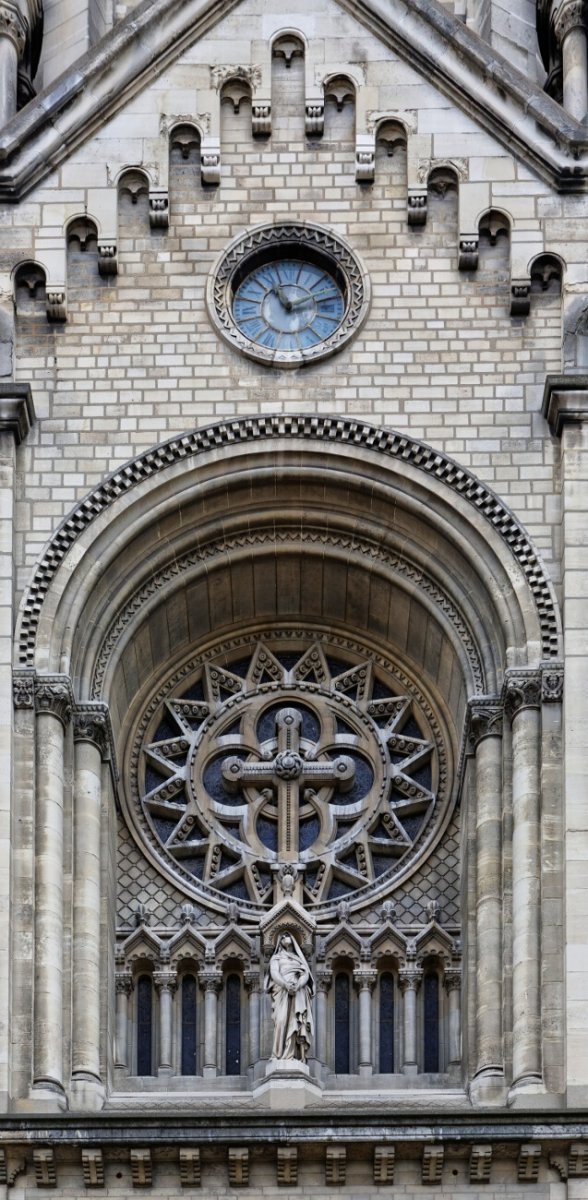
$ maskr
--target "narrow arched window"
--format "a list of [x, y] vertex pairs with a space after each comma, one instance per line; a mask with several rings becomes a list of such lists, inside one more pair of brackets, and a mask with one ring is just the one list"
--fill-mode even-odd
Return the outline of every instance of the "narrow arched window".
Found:
[[394, 1067], [394, 976], [388, 972], [380, 976], [379, 1001], [379, 1073], [393, 1073]]
[[153, 1074], [152, 1065], [153, 1010], [153, 995], [152, 980], [150, 975], [141, 975], [137, 982], [137, 1075], [146, 1076]]
[[436, 971], [427, 971], [424, 977], [424, 1073], [439, 1072], [439, 980]]
[[348, 1074], [350, 1070], [350, 981], [348, 975], [341, 973], [335, 976], [335, 1070], [337, 1074]]
[[181, 1075], [196, 1075], [196, 1054], [197, 1050], [196, 1027], [196, 1001], [197, 995], [196, 980], [193, 975], [184, 975], [181, 986]]
[[225, 1018], [226, 1038], [226, 1060], [225, 1069], [226, 1075], [239, 1075], [241, 1070], [241, 981], [239, 975], [231, 974], [227, 977], [225, 990], [226, 1008]]

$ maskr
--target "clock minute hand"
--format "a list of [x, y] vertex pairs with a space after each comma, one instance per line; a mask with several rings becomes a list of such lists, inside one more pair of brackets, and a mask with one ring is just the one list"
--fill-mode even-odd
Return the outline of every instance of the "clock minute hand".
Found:
[[290, 306], [293, 308], [299, 307], [307, 303], [312, 300], [326, 296], [335, 296], [338, 294], [330, 289], [324, 289], [318, 292], [310, 293], [301, 299], [292, 301]]
[[287, 311], [290, 311], [293, 306], [293, 302], [287, 296], [280, 285], [278, 285], [271, 289], [277, 296], [282, 305], [286, 308]]

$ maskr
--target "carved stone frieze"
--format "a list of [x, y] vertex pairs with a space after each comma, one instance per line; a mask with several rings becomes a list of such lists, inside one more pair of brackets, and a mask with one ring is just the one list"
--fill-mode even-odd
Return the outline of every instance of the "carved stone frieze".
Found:
[[467, 750], [469, 754], [474, 754], [478, 745], [485, 737], [501, 737], [503, 730], [503, 706], [499, 698], [490, 697], [472, 698], [468, 706], [467, 731]]
[[172, 439], [138, 456], [122, 470], [115, 472], [84, 498], [60, 527], [39, 564], [23, 602], [19, 636], [19, 661], [22, 666], [32, 665], [41, 610], [50, 582], [64, 557], [81, 532], [122, 494], [179, 460], [186, 466], [192, 458], [214, 446], [229, 445], [235, 441], [245, 442], [286, 437], [353, 444], [359, 452], [362, 447], [402, 461], [425, 473], [433, 471], [436, 479], [454, 491], [496, 530], [523, 571], [535, 603], [541, 628], [544, 657], [550, 658], [558, 655], [560, 632], [551, 584], [523, 528], [495, 494], [472, 474], [438, 451], [406, 435], [351, 419], [308, 415], [252, 416], [225, 422]]
[[35, 703], [35, 672], [31, 670], [17, 671], [13, 671], [13, 701], [15, 709], [22, 708], [34, 709]]
[[540, 708], [542, 696], [542, 674], [540, 670], [525, 670], [509, 672], [505, 679], [503, 691], [504, 707], [507, 717], [512, 721], [518, 712], [525, 708]]
[[65, 729], [68, 725], [71, 717], [74, 702], [71, 684], [69, 676], [52, 675], [37, 675], [35, 679], [35, 707], [37, 714], [45, 713], [58, 717]]

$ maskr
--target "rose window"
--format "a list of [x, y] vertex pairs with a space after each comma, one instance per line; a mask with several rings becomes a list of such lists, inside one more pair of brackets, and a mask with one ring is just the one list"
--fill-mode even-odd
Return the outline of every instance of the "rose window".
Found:
[[261, 642], [197, 665], [188, 677], [168, 688], [164, 701], [152, 706], [136, 745], [136, 825], [160, 863], [186, 891], [261, 905], [271, 904], [274, 872], [286, 863], [295, 864], [302, 879], [305, 904], [324, 906], [348, 896], [351, 901], [407, 875], [441, 834], [448, 802], [442, 791], [444, 750], [439, 725], [432, 709], [408, 679], [372, 655], [352, 660], [322, 639], [303, 644]]

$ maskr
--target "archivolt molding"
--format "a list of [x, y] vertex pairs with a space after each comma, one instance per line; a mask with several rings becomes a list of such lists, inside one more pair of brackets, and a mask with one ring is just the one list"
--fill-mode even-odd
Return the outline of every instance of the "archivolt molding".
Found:
[[548, 659], [558, 655], [560, 626], [552, 588], [539, 556], [522, 526], [497, 496], [470, 472], [430, 446], [390, 430], [346, 418], [305, 415], [249, 416], [215, 425], [174, 438], [142, 454], [108, 477], [75, 508], [59, 527], [35, 571], [32, 582], [22, 601], [18, 642], [18, 664], [25, 667], [34, 664], [38, 628], [43, 605], [52, 581], [65, 556], [88, 526], [123, 495], [144, 481], [178, 462], [187, 462], [211, 450], [265, 440], [289, 438], [295, 440], [343, 444], [375, 452], [404, 463], [438, 481], [469, 504], [500, 537], [525, 576], [534, 604], [541, 631], [543, 657]]
[[143, 583], [117, 615], [107, 632], [98, 654], [92, 681], [91, 694], [96, 700], [102, 695], [105, 676], [111, 656], [121, 644], [121, 639], [137, 613], [145, 614], [145, 607], [150, 599], [192, 568], [241, 548], [271, 544], [318, 544], [358, 555], [380, 563], [426, 594], [443, 613], [452, 626], [468, 660], [473, 684], [477, 693], [484, 693], [484, 669], [471, 628], [444, 589], [418, 566], [369, 539], [315, 529], [303, 530], [299, 528], [251, 531], [232, 537], [212, 541], [178, 559]]

